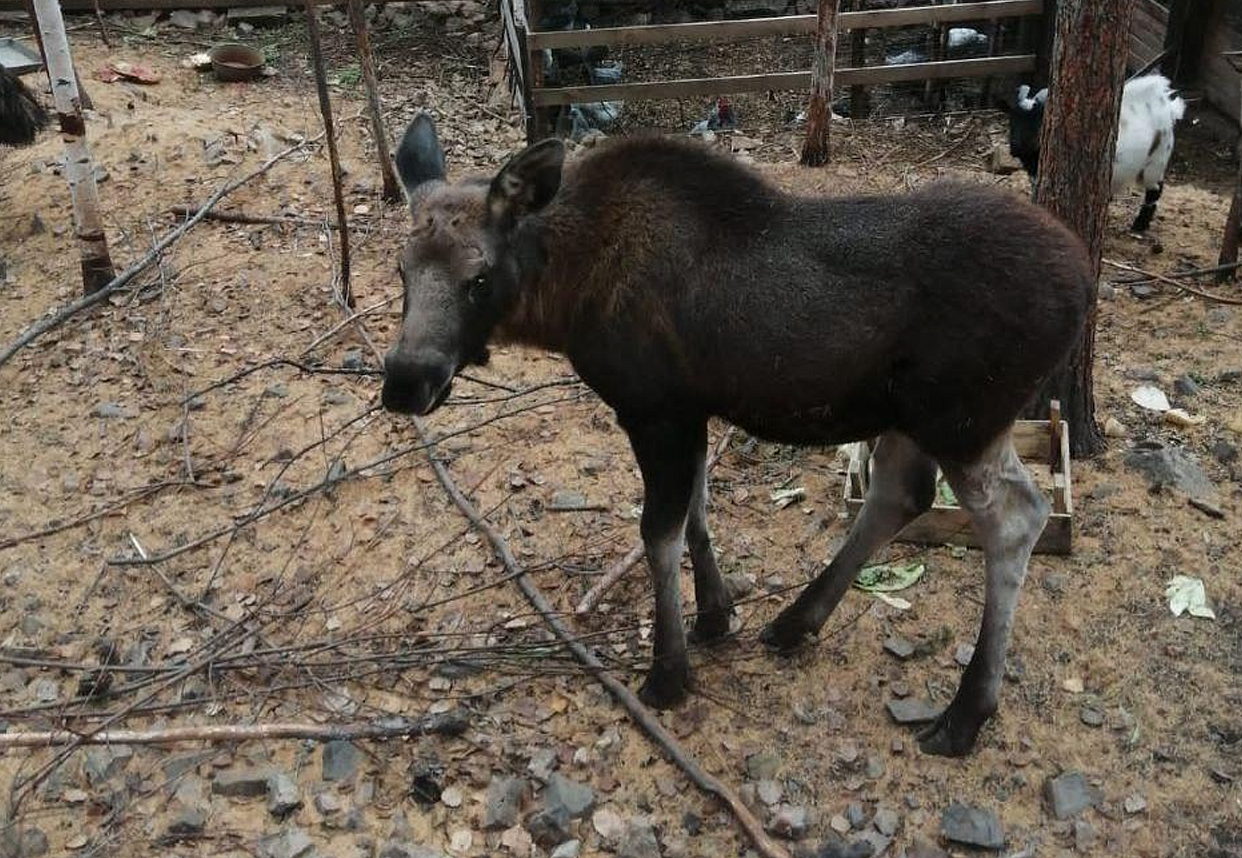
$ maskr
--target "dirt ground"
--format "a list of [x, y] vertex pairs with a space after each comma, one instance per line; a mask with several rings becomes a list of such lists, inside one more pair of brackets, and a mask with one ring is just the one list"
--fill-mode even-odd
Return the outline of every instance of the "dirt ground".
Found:
[[[650, 822], [665, 856], [744, 856], [750, 846], [720, 805], [699, 793], [557, 647], [437, 483], [409, 423], [377, 411], [377, 362], [399, 318], [394, 259], [406, 223], [403, 207], [380, 201], [369, 126], [344, 35], [328, 27], [334, 102], [342, 130], [359, 325], [340, 325], [327, 152], [312, 144], [229, 196], [221, 209], [294, 219], [286, 224], [202, 223], [129, 289], [23, 350], [0, 373], [0, 721], [9, 732], [98, 725], [111, 716], [127, 728], [368, 720], [464, 707], [471, 725], [464, 737], [358, 742], [359, 759], [324, 759], [321, 745], [289, 740], [76, 752], [48, 774], [46, 749], [0, 751], [4, 854], [95, 855], [537, 855], [523, 821], [544, 805], [547, 767], [593, 789], [596, 811], [569, 825], [584, 854], [655, 855], [635, 832]], [[733, 436], [712, 476], [712, 520], [723, 569], [743, 592], [738, 635], [722, 648], [692, 654], [698, 687], [689, 705], [661, 716], [693, 756], [755, 803], [764, 820], [805, 808], [809, 824], [789, 845], [811, 855], [855, 804], [856, 837], [896, 826], [885, 855], [934, 855], [916, 842], [966, 852], [941, 840], [941, 812], [957, 801], [998, 813], [1010, 855], [1242, 856], [1242, 563], [1239, 559], [1242, 327], [1239, 312], [1106, 265], [1098, 329], [1097, 408], [1119, 433], [1101, 457], [1074, 462], [1075, 548], [1070, 557], [1036, 556], [1019, 609], [1001, 711], [967, 760], [925, 757], [884, 705], [902, 694], [946, 704], [958, 682], [957, 646], [974, 642], [983, 598], [978, 552], [896, 545], [888, 556], [927, 564], [903, 611], [853, 591], [817, 645], [787, 660], [766, 654], [756, 634], [843, 538], [842, 463], [834, 451], [796, 450]], [[213, 40], [211, 29], [142, 34], [141, 22], [111, 18], [117, 45], [106, 49], [89, 20], [72, 19], [74, 53], [97, 110], [88, 122], [114, 259], [123, 269], [177, 222], [169, 207], [199, 203], [225, 182], [321, 127], [298, 29], [255, 31], [278, 74], [250, 84], [221, 84], [178, 63]], [[429, 422], [455, 478], [506, 537], [556, 607], [565, 611], [636, 542], [641, 483], [613, 417], [557, 356], [503, 348]], [[1026, 178], [986, 173], [987, 152], [1005, 136], [997, 114], [839, 125], [834, 164], [812, 173], [792, 165], [796, 136], [755, 98], [745, 146], [772, 180], [803, 193], [891, 192], [947, 174], [1024, 190]], [[522, 144], [502, 94], [494, 91], [491, 36], [414, 11], [411, 22], [376, 35], [391, 135], [424, 105], [438, 114], [453, 173], [492, 168]], [[58, 137], [48, 132], [30, 149], [0, 151], [0, 343], [77, 295], [80, 285]], [[1114, 201], [1106, 259], [1161, 272], [1214, 264], [1228, 203], [1232, 143], [1209, 116], [1191, 110], [1151, 235], [1126, 235], [1138, 197]], [[633, 687], [649, 657], [650, 590], [640, 568], [590, 616], [566, 618]], [[1175, 490], [1153, 491], [1122, 459], [1146, 438], [1177, 444], [1202, 464], [1223, 519], [1210, 518]], [[1101, 798], [1073, 820], [1055, 820], [1044, 799], [1045, 781], [1080, 771]], [[222, 794], [226, 780], [254, 766], [288, 775], [298, 799], [270, 812], [262, 783], [251, 797]], [[1217, 619], [1174, 618], [1163, 592], [1174, 574], [1202, 578]], [[510, 776], [526, 785], [522, 815], [485, 832], [489, 783]], [[1178, 429], [1130, 400], [1132, 389], [1155, 384], [1202, 424]], [[152, 64], [164, 77], [153, 87], [98, 83], [92, 73], [110, 58]], [[914, 657], [899, 661], [882, 647], [894, 635], [917, 644]], [[806, 498], [777, 511], [770, 492], [802, 485]], [[111, 650], [115, 665], [102, 692], [97, 667]], [[647, 124], [680, 122], [653, 109]]]

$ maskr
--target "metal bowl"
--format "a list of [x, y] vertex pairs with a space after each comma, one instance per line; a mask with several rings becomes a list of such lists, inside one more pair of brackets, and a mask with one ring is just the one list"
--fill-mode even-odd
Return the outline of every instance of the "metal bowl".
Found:
[[259, 75], [264, 64], [264, 56], [260, 51], [242, 44], [231, 43], [216, 46], [210, 53], [213, 70], [218, 79], [224, 81], [239, 81], [251, 79]]

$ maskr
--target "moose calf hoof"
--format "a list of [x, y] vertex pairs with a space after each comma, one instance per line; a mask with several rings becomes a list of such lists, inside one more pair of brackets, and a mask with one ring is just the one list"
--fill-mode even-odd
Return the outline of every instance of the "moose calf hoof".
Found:
[[638, 692], [639, 699], [652, 709], [663, 710], [674, 708], [686, 699], [689, 680], [688, 666], [680, 669], [665, 669], [655, 668], [650, 671]]
[[764, 627], [760, 634], [760, 639], [771, 651], [786, 654], [798, 649], [816, 635], [816, 629], [809, 628], [798, 612], [791, 607], [784, 610], [770, 623]]
[[965, 712], [965, 708], [951, 704], [926, 728], [918, 734], [920, 749], [926, 754], [950, 757], [960, 757], [968, 755], [973, 749], [979, 732], [987, 719], [986, 715]]
[[696, 619], [693, 626], [687, 633], [688, 638], [692, 643], [708, 645], [719, 643], [726, 639], [730, 633], [730, 621], [733, 614], [732, 609], [721, 609], [700, 613]]

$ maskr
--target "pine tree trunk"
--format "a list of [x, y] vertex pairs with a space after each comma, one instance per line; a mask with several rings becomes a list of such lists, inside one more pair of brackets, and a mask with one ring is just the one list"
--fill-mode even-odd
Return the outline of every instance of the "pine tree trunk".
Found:
[[377, 150], [382, 180], [382, 196], [385, 201], [394, 202], [402, 199], [403, 195], [396, 176], [382, 114], [373, 55], [371, 50], [362, 0], [348, 0], [347, 8], [351, 26], [354, 30], [362, 75], [365, 87], [375, 143]]
[[[1098, 279], [1106, 229], [1113, 158], [1134, 0], [1058, 0], [1048, 102], [1041, 130], [1041, 154], [1034, 200], [1047, 207], [1083, 239], [1091, 257], [1094, 276]], [[1062, 367], [1050, 377], [1033, 408], [1033, 416], [1046, 419], [1049, 400], [1059, 399], [1069, 426], [1072, 455], [1089, 456], [1104, 450], [1104, 440], [1095, 418], [1093, 379], [1096, 308], [1093, 303], [1083, 337]]]
[[86, 130], [79, 90], [60, 7], [57, 0], [34, 0], [34, 8], [58, 121], [65, 147], [64, 174], [69, 184], [76, 233], [79, 244], [84, 293], [91, 294], [109, 283], [115, 275], [104, 231], [93, 164], [86, 140]]
[[801, 154], [801, 163], [806, 166], [820, 166], [828, 162], [830, 149], [831, 104], [837, 31], [836, 20], [838, 0], [820, 0], [818, 11], [818, 25], [813, 57], [811, 95], [807, 113], [807, 135]]

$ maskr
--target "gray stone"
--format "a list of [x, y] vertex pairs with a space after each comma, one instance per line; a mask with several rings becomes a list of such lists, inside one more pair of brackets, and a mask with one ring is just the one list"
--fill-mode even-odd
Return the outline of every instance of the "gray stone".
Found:
[[277, 818], [282, 818], [297, 810], [303, 806], [303, 801], [300, 795], [297, 783], [287, 774], [280, 772], [273, 772], [268, 779], [267, 786], [268, 800], [267, 804], [269, 812]]
[[771, 806], [778, 804], [783, 796], [783, 789], [780, 783], [774, 780], [761, 780], [756, 786], [756, 791], [758, 798], [764, 805]]
[[542, 748], [533, 753], [526, 769], [541, 782], [548, 782], [559, 761], [555, 752], [548, 748]]
[[902, 724], [908, 724], [923, 723], [933, 721], [940, 713], [940, 709], [928, 701], [912, 697], [907, 697], [900, 699], [887, 701], [886, 706], [890, 714], [895, 721]]
[[594, 808], [596, 800], [595, 792], [589, 787], [571, 780], [558, 773], [551, 775], [543, 796], [546, 811], [568, 820], [582, 818]]
[[1174, 384], [1174, 390], [1179, 394], [1183, 396], [1195, 396], [1201, 392], [1201, 386], [1188, 374], [1184, 374], [1175, 379]]
[[725, 588], [732, 601], [736, 602], [748, 596], [755, 589], [755, 581], [753, 576], [739, 572], [734, 572], [723, 575]]
[[1099, 832], [1097, 828], [1089, 822], [1081, 819], [1074, 822], [1074, 836], [1075, 850], [1084, 853], [1090, 851], [1095, 845], [1098, 839]]
[[1127, 814], [1137, 814], [1147, 809], [1148, 805], [1144, 796], [1138, 793], [1134, 793], [1124, 798], [1123, 807]]
[[1214, 486], [1192, 455], [1180, 449], [1156, 440], [1138, 442], [1124, 458], [1126, 466], [1141, 473], [1147, 480], [1151, 487], [1159, 489], [1169, 487], [1177, 489], [1192, 497], [1206, 497], [1215, 494]]
[[355, 774], [359, 764], [361, 755], [357, 747], [349, 741], [338, 740], [328, 742], [323, 745], [321, 774], [323, 781], [336, 781], [347, 780]]
[[[359, 370], [366, 368], [366, 362], [362, 354], [361, 350], [353, 349], [346, 352], [342, 359], [342, 367], [346, 369]], [[230, 10], [230, 15], [237, 10]]]
[[830, 833], [824, 843], [813, 853], [816, 858], [871, 858], [875, 853], [873, 845], [865, 840], [860, 840], [852, 843], [848, 842], [838, 835]]
[[301, 858], [310, 854], [314, 848], [313, 840], [302, 830], [295, 827], [291, 827], [276, 834], [258, 840], [256, 851], [259, 858]]
[[915, 647], [913, 643], [907, 639], [899, 636], [892, 636], [885, 640], [883, 646], [885, 651], [899, 659], [903, 660], [911, 658], [915, 651]]
[[37, 827], [29, 826], [19, 829], [10, 825], [0, 826], [0, 858], [38, 858], [48, 852], [49, 847], [48, 840], [44, 832]]
[[581, 509], [587, 506], [587, 498], [581, 493], [569, 490], [559, 490], [553, 493], [548, 509], [556, 511], [563, 511]]
[[896, 812], [888, 808], [881, 808], [877, 810], [873, 823], [878, 832], [888, 837], [892, 837], [896, 832], [900, 823], [900, 817]]
[[389, 841], [377, 854], [376, 858], [448, 858], [442, 851], [427, 846], [406, 841]]
[[561, 844], [552, 851], [550, 858], [578, 858], [581, 850], [581, 842], [576, 839], [572, 839]]
[[948, 840], [965, 845], [997, 850], [1004, 846], [1004, 835], [1002, 825], [995, 811], [975, 807], [955, 802], [945, 809], [941, 818], [941, 833]]
[[1044, 796], [1054, 817], [1059, 820], [1067, 820], [1076, 816], [1084, 810], [1097, 804], [1102, 798], [1101, 791], [1090, 786], [1082, 772], [1065, 772], [1057, 777], [1046, 779], [1044, 787]]
[[133, 757], [133, 749], [126, 745], [93, 747], [86, 753], [83, 766], [88, 782], [93, 787], [102, 784], [123, 770]]
[[128, 416], [127, 409], [122, 404], [115, 402], [103, 402], [96, 405], [92, 412], [94, 416], [107, 419], [118, 418], [123, 418]]
[[484, 814], [484, 829], [489, 830], [500, 830], [509, 828], [516, 824], [527, 789], [525, 781], [517, 778], [505, 778], [493, 777], [486, 792]]
[[1082, 723], [1091, 727], [1100, 727], [1104, 722], [1104, 714], [1099, 709], [1088, 706], [1083, 706], [1080, 711], [1079, 716]]
[[770, 751], [761, 751], [750, 755], [746, 759], [746, 768], [748, 777], [754, 781], [774, 779], [780, 770], [782, 761], [779, 755]]
[[1238, 459], [1239, 455], [1237, 447], [1225, 439], [1216, 439], [1210, 447], [1210, 451], [1215, 459], [1222, 464], [1230, 464]]
[[616, 853], [621, 858], [661, 858], [661, 848], [654, 828], [650, 820], [645, 817], [636, 817], [627, 821], [618, 841]]
[[862, 829], [867, 823], [868, 817], [865, 809], [860, 802], [850, 802], [847, 806], [845, 817], [852, 829]]
[[906, 858], [950, 858], [949, 854], [938, 846], [929, 842], [921, 837], [916, 837], [911, 843], [906, 852]]
[[857, 846], [864, 845], [870, 848], [864, 854], [868, 856], [879, 856], [885, 853], [892, 841], [891, 837], [883, 834], [875, 830], [869, 830], [862, 833], [854, 845]]
[[796, 840], [804, 837], [810, 825], [810, 813], [805, 807], [788, 805], [781, 805], [776, 811], [767, 827], [770, 832], [779, 837]]
[[267, 792], [268, 781], [272, 773], [269, 767], [245, 767], [231, 769], [218, 773], [212, 784], [212, 793], [228, 797], [255, 797], [263, 795]]
[[184, 807], [173, 815], [166, 830], [167, 837], [175, 839], [196, 836], [204, 830], [208, 814], [206, 809], [202, 806]]
[[278, 382], [274, 382], [265, 388], [262, 395], [269, 398], [286, 398], [289, 394], [288, 387], [284, 383]]
[[972, 644], [959, 644], [955, 650], [954, 658], [957, 663], [964, 667], [969, 665], [975, 651], [975, 646]]
[[867, 756], [864, 772], [869, 779], [878, 779], [884, 775], [885, 767], [882, 758], [875, 754]]

